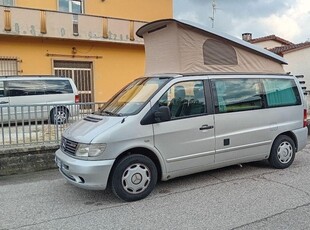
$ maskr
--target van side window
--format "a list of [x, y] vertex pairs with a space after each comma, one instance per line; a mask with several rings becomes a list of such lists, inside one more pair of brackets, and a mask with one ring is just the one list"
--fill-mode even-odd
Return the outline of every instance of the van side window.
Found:
[[4, 97], [4, 84], [1, 80], [0, 85], [0, 97]]
[[298, 89], [294, 81], [295, 80], [285, 79], [264, 79], [263, 82], [264, 87], [266, 96], [267, 104], [268, 107], [277, 107], [293, 105], [300, 105], [301, 103], [301, 99], [298, 92]]
[[14, 97], [15, 96], [23, 96], [40, 95], [44, 95], [44, 88], [43, 81], [39, 80], [38, 81], [24, 80], [20, 80], [16, 81], [8, 81], [7, 86], [8, 96]]
[[8, 81], [7, 87], [8, 95], [12, 97], [17, 96], [29, 96], [34, 95], [55, 94], [62, 94], [73, 93], [73, 90], [69, 80], [17, 80], [15, 81]]
[[62, 94], [73, 93], [73, 90], [71, 85], [69, 81], [70, 80], [45, 80], [45, 94]]
[[263, 96], [261, 93], [260, 81], [257, 79], [212, 79], [212, 84], [214, 96], [217, 100], [215, 100], [215, 109], [216, 113], [221, 113], [243, 111], [248, 110], [261, 109], [263, 106]]
[[159, 106], [169, 106], [172, 120], [174, 118], [185, 117], [193, 115], [198, 115], [206, 113], [206, 105], [203, 81], [188, 81], [184, 82], [181, 82], [174, 85], [160, 98], [159, 102]]

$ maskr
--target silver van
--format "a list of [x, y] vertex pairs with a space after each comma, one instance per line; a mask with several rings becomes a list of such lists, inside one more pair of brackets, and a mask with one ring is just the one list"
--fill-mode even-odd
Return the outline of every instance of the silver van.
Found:
[[116, 196], [126, 201], [134, 201], [144, 198], [150, 194], [158, 180], [167, 180], [177, 177], [212, 169], [243, 163], [267, 159], [272, 167], [280, 169], [289, 167], [294, 161], [295, 153], [305, 147], [307, 140], [307, 113], [303, 93], [298, 81], [295, 77], [287, 75], [233, 74], [218, 74], [200, 75], [157, 75], [150, 77], [139, 78], [128, 85], [111, 98], [100, 111], [90, 114], [82, 120], [73, 124], [63, 134], [60, 148], [56, 153], [55, 160], [63, 176], [71, 183], [81, 188], [103, 190], [109, 185]]
[[9, 76], [7, 77], [0, 77], [0, 123], [38, 120], [49, 120], [53, 123], [65, 123], [68, 119], [69, 115], [74, 115], [77, 111], [74, 107], [69, 105], [79, 102], [79, 98], [78, 91], [72, 79], [69, 78], [57, 77], [21, 76], [14, 77]]

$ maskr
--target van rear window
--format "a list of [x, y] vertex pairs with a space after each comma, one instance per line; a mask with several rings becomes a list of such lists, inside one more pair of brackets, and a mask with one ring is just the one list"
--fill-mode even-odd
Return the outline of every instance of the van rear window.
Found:
[[264, 87], [266, 96], [267, 106], [270, 107], [277, 107], [293, 105], [300, 105], [301, 103], [301, 99], [298, 92], [298, 89], [294, 81], [295, 80], [281, 79], [264, 79], [263, 82]]
[[70, 80], [45, 80], [45, 94], [60, 94], [73, 93], [73, 90], [71, 85], [69, 81]]
[[216, 113], [236, 112], [239, 111], [252, 110], [266, 108], [288, 106], [301, 105], [301, 100], [298, 89], [293, 79], [243, 79], [216, 79], [212, 80], [212, 84], [215, 101], [215, 107]]

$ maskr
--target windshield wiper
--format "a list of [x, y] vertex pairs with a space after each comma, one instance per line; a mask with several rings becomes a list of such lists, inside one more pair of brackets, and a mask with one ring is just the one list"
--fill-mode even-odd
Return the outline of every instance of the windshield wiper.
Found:
[[100, 114], [104, 113], [111, 116], [121, 116], [121, 114], [119, 114], [112, 112], [104, 110], [100, 112], [102, 113]]

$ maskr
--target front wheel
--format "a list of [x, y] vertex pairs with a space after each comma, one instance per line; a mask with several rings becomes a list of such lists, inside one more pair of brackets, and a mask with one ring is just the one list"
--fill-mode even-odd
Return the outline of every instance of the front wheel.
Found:
[[271, 151], [269, 159], [268, 159], [271, 166], [275, 168], [282, 169], [289, 167], [293, 162], [294, 161], [296, 149], [293, 140], [289, 137], [285, 135], [280, 135], [274, 142]]
[[135, 154], [127, 156], [120, 161], [115, 167], [113, 171], [111, 181], [112, 189], [113, 193], [121, 199], [125, 201], [134, 201], [142, 199], [146, 197], [151, 193], [155, 186], [157, 182], [157, 169], [153, 161], [149, 158], [143, 155]]

